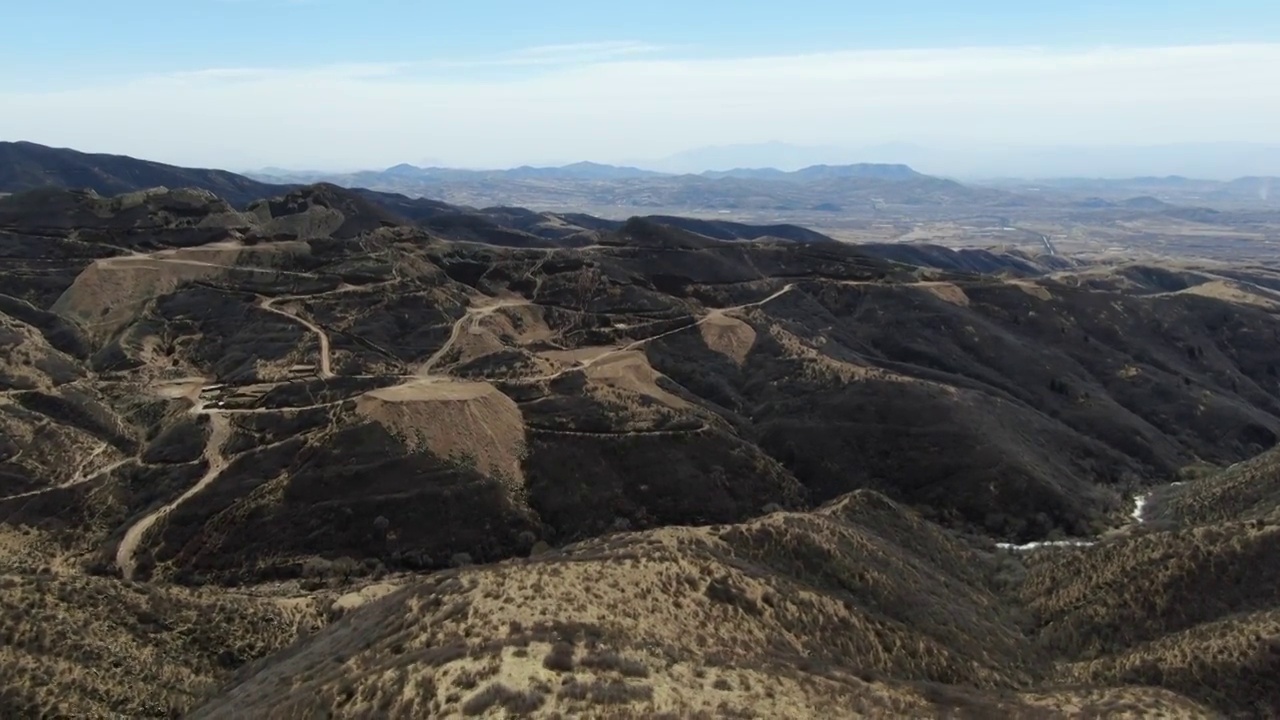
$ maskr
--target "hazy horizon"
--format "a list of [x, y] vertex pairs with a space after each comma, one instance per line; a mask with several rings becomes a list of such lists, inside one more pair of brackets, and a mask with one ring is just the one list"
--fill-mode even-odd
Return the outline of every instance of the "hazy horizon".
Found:
[[398, 165], [483, 172], [509, 170], [521, 167], [554, 168], [586, 163], [677, 174], [753, 169], [797, 170], [817, 165], [902, 164], [922, 173], [968, 180], [1085, 178], [1118, 179], [1177, 176], [1208, 180], [1231, 180], [1249, 176], [1280, 175], [1280, 145], [1236, 143], [1112, 146], [1009, 146], [975, 147], [949, 152], [907, 143], [891, 143], [871, 148], [812, 147], [773, 142], [691, 148], [663, 158], [606, 160], [575, 158], [546, 159], [511, 165], [451, 165], [437, 158], [406, 160], [384, 166], [329, 167], [296, 167], [270, 166], [223, 168], [246, 174], [262, 175], [274, 172], [342, 174], [383, 171]]

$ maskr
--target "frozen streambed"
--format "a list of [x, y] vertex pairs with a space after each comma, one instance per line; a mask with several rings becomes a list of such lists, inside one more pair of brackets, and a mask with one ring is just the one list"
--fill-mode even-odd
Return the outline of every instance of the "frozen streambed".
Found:
[[[1027, 552], [1050, 547], [1087, 547], [1097, 544], [1100, 540], [1077, 538], [1053, 541], [1037, 541], [1025, 544], [997, 543], [999, 549], [1021, 552]], [[1133, 510], [1131, 514], [1132, 524], [1140, 524], [1146, 522], [1146, 514], [1153, 492], [1148, 492], [1135, 496]], [[1184, 482], [1174, 482], [1169, 487], [1181, 486]]]
[[1134, 502], [1134, 509], [1131, 516], [1135, 523], [1141, 523], [1145, 521], [1144, 514], [1150, 498], [1150, 493], [1136, 496]]
[[1001, 543], [997, 543], [997, 547], [1001, 549], [1017, 551], [1030, 551], [1048, 547], [1082, 547], [1094, 545], [1098, 542], [1094, 540], [1074, 539], [1051, 541], [1038, 541], [1025, 544]]

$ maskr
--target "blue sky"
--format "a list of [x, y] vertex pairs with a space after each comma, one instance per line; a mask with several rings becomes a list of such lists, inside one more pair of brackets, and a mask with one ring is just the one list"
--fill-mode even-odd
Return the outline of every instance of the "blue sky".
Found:
[[[458, 164], [489, 165], [554, 158], [611, 160], [656, 156], [718, 141], [820, 144], [1010, 142], [1035, 143], [1242, 140], [1276, 142], [1278, 130], [1254, 115], [1280, 109], [1273, 62], [1280, 43], [1280, 3], [1245, 0], [1081, 0], [1076, 2], [896, 0], [872, 3], [805, 0], [659, 0], [609, 3], [598, 0], [167, 0], [7, 0], [0, 29], [0, 136], [146, 155], [173, 162], [356, 166], [433, 158]], [[1208, 104], [1246, 116], [1212, 123], [1207, 114], [1144, 126]], [[626, 104], [644, 120], [619, 118], [605, 103]], [[1010, 112], [1008, 121], [984, 115], [994, 104]], [[1066, 107], [1046, 94], [1058, 82]], [[190, 143], [190, 130], [217, 137]], [[777, 106], [787, 106], [804, 121], [792, 121]], [[939, 116], [933, 124], [919, 122], [921, 112]], [[752, 75], [763, 78], [762, 92], [753, 92]], [[1027, 123], [1044, 127], [1040, 136], [1026, 131]], [[138, 113], [149, 102], [157, 112]]]
[[891, 0], [883, 3], [842, 0], [658, 0], [619, 2], [592, 0], [144, 0], [8, 0], [0, 30], [0, 63], [19, 72], [0, 75], [8, 82], [57, 78], [58, 83], [81, 82], [105, 75], [229, 66], [289, 66], [359, 62], [396, 62], [481, 57], [536, 46], [623, 41], [675, 47], [689, 55], [743, 54], [877, 48], [928, 48], [1000, 45], [1166, 45], [1275, 40], [1280, 37], [1280, 3], [1263, 0], [1078, 0], [1074, 2], [1014, 0]]

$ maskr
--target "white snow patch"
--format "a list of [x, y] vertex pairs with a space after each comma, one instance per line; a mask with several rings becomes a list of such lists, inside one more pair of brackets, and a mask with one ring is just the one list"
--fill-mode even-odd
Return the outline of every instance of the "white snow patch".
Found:
[[[1017, 552], [1028, 552], [1050, 547], [1086, 547], [1098, 544], [1098, 540], [1074, 539], [1054, 541], [1040, 541], [1024, 544], [1002, 543], [996, 543], [996, 548]], [[1149, 492], [1134, 496], [1134, 508], [1131, 514], [1133, 521], [1140, 524], [1146, 522], [1145, 514], [1153, 493]], [[1174, 487], [1186, 484], [1185, 482], [1174, 482], [1169, 485]]]
[[1021, 545], [1009, 543], [997, 543], [997, 547], [1004, 550], [1009, 550], [1017, 552], [1026, 552], [1048, 547], [1087, 547], [1097, 544], [1096, 541], [1075, 539], [1070, 540], [1052, 541], [1041, 541], [1033, 542]]
[[1135, 506], [1132, 515], [1133, 520], [1138, 523], [1145, 522], [1144, 513], [1150, 498], [1150, 493], [1140, 495], [1136, 496], [1134, 502]]

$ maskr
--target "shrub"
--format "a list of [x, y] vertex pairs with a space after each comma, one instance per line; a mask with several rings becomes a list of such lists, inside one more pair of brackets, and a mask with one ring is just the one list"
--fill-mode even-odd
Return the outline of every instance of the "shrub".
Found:
[[527, 716], [540, 708], [545, 700], [540, 694], [530, 691], [516, 691], [501, 683], [493, 683], [464, 702], [461, 709], [465, 716], [478, 716], [484, 714], [496, 705], [501, 705], [512, 715], [518, 717]]
[[618, 705], [651, 700], [653, 695], [652, 687], [646, 686], [631, 685], [621, 681], [586, 683], [582, 683], [575, 680], [563, 686], [558, 693], [559, 697], [570, 700], [586, 701], [598, 705]]
[[584, 657], [580, 662], [581, 666], [593, 669], [614, 671], [626, 677], [641, 678], [649, 677], [650, 671], [642, 662], [625, 658], [614, 652], [609, 652], [591, 653]]
[[543, 667], [549, 670], [560, 672], [571, 672], [574, 668], [574, 646], [561, 642], [555, 644], [543, 661]]

